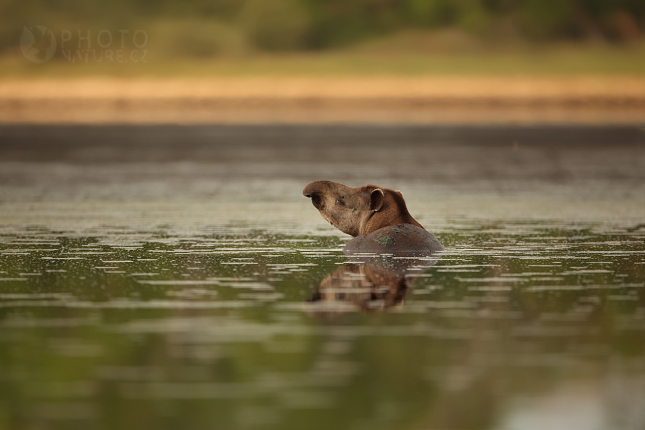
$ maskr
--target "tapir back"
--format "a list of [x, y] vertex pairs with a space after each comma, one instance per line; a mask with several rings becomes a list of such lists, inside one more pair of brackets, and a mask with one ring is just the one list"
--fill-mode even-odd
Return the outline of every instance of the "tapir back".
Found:
[[368, 234], [355, 237], [347, 243], [343, 251], [346, 255], [350, 255], [362, 253], [371, 254], [386, 254], [386, 253], [399, 255], [406, 254], [414, 255], [423, 254], [428, 254], [444, 250], [443, 246], [433, 235], [422, 228], [411, 224], [397, 224], [399, 225], [385, 227]]

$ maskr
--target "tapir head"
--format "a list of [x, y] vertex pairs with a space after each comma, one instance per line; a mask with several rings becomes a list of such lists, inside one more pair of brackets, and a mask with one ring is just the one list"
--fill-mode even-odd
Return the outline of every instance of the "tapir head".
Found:
[[383, 227], [405, 223], [421, 226], [408, 212], [402, 194], [398, 191], [391, 190], [373, 185], [355, 188], [351, 188], [341, 184], [328, 181], [316, 181], [307, 185], [303, 191], [303, 195], [312, 199], [312, 203], [325, 219], [338, 229], [352, 236], [364, 235]]

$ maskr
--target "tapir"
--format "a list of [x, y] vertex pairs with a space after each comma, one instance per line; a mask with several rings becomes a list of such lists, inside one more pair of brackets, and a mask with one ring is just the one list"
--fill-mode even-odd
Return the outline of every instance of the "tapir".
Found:
[[325, 220], [343, 232], [355, 237], [346, 244], [343, 252], [348, 255], [363, 253], [370, 254], [429, 254], [445, 249], [440, 242], [409, 214], [402, 192], [371, 185], [351, 188], [336, 182], [320, 180], [308, 184], [303, 191], [303, 195], [310, 198]]

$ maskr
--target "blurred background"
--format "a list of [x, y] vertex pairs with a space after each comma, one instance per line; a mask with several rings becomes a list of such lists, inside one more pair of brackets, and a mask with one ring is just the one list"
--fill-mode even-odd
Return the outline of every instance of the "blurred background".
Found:
[[[77, 45], [79, 36], [91, 31], [96, 37], [101, 30], [129, 30], [123, 47], [133, 48], [133, 31], [144, 30], [149, 38], [150, 60], [163, 61], [234, 58], [266, 54], [287, 53], [304, 55], [338, 53], [398, 55], [404, 54], [475, 53], [486, 51], [514, 50], [520, 52], [531, 49], [564, 50], [576, 48], [589, 56], [598, 55], [598, 65], [586, 64], [593, 71], [637, 71], [637, 63], [643, 60], [634, 58], [630, 69], [625, 58], [621, 64], [603, 65], [602, 53], [635, 51], [640, 44], [643, 30], [643, 3], [638, 0], [460, 0], [456, 1], [440, 0], [192, 0], [181, 2], [166, 0], [153, 2], [144, 0], [106, 2], [98, 1], [49, 1], [35, 0], [19, 1], [4, 0], [1, 6], [0, 47], [5, 63], [17, 55], [18, 42], [25, 26], [43, 25], [57, 34], [64, 29], [73, 33], [68, 46]], [[53, 57], [62, 62], [63, 54], [59, 51]], [[384, 60], [383, 69], [389, 69]]]
[[[324, 105], [339, 99], [374, 108], [374, 101], [387, 112], [350, 113], [351, 120], [384, 122], [391, 113], [395, 122], [498, 121], [574, 121], [607, 122], [635, 122], [634, 108], [643, 109], [643, 3], [639, 0], [566, 0], [560, 1], [516, 0], [374, 0], [326, 1], [310, 0], [114, 1], [3, 1], [0, 6], [0, 94], [3, 99], [0, 112], [5, 121], [189, 121], [208, 122], [337, 121], [349, 118], [326, 108], [312, 114], [312, 104]], [[426, 109], [450, 103], [477, 104], [549, 105], [551, 112], [534, 116], [499, 110], [497, 115], [466, 114], [412, 115], [400, 113], [406, 100]], [[125, 116], [118, 113], [128, 106], [99, 106], [96, 99], [139, 102], [160, 99], [183, 99], [182, 104], [156, 108], [139, 106]], [[31, 113], [21, 103], [36, 99], [60, 102], [65, 99], [95, 100], [91, 107], [66, 106], [67, 114], [34, 102]], [[259, 100], [260, 106], [224, 113], [212, 106], [186, 106], [195, 100], [224, 102], [231, 109], [236, 101]], [[602, 109], [601, 115], [570, 116], [561, 106]], [[152, 78], [175, 82], [170, 87], [159, 83], [145, 87]], [[132, 87], [115, 78], [139, 79]], [[41, 77], [39, 84], [16, 81]], [[610, 105], [630, 112], [611, 113]], [[180, 79], [208, 79], [190, 84]], [[69, 81], [85, 79], [83, 87]], [[288, 112], [287, 102], [299, 104]], [[294, 114], [308, 101], [307, 109]]]

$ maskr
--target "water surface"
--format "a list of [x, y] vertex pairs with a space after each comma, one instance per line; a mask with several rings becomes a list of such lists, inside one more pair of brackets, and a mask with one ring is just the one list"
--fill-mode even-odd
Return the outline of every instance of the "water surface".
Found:
[[[645, 256], [644, 195], [645, 149], [634, 130], [578, 129], [573, 130], [365, 128], [190, 128], [160, 133], [159, 128], [4, 128], [0, 182], [0, 427], [11, 429], [54, 428], [173, 428], [521, 429], [640, 429], [645, 427]], [[370, 182], [403, 191], [412, 214], [444, 243], [446, 251], [426, 261], [383, 259], [368, 268], [349, 261], [340, 250], [349, 238], [328, 225], [300, 193], [305, 184], [314, 179], [329, 179], [356, 186]], [[618, 142], [602, 142], [612, 136], [623, 139]], [[406, 277], [395, 269], [404, 264]]]

